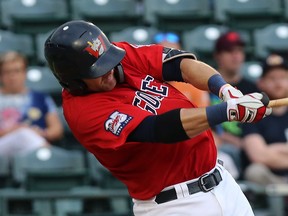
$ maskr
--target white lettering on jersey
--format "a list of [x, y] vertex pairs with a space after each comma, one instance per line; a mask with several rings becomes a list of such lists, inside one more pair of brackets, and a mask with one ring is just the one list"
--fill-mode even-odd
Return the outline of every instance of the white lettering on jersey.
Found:
[[168, 87], [162, 84], [156, 85], [153, 83], [154, 79], [152, 76], [147, 75], [142, 81], [141, 84], [141, 91], [137, 91], [135, 92], [135, 96], [132, 104], [142, 109], [150, 112], [154, 114], [157, 114], [157, 109], [159, 109], [161, 105], [161, 100], [162, 102], [163, 98], [168, 96]]
[[106, 121], [105, 124], [105, 128], [106, 130], [111, 132], [115, 135], [119, 136], [124, 127], [132, 120], [132, 117], [123, 113], [121, 113], [117, 111], [116, 111], [112, 113]]

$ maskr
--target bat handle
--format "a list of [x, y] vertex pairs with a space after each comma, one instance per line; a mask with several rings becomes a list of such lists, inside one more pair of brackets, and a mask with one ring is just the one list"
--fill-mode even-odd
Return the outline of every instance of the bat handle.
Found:
[[288, 104], [288, 98], [281, 98], [283, 99], [270, 100], [270, 101], [268, 105], [268, 107], [274, 107], [287, 106]]

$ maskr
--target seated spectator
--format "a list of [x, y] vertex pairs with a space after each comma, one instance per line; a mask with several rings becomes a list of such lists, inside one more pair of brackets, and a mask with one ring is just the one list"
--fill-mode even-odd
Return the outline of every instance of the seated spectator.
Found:
[[[210, 103], [209, 94], [205, 91], [203, 91], [197, 88], [190, 84], [181, 82], [172, 81], [168, 83], [170, 84], [184, 94], [187, 98], [199, 107], [205, 107], [209, 105]], [[179, 36], [177, 34], [170, 32], [165, 32], [167, 33], [159, 33], [154, 36], [154, 41], [155, 43], [163, 45], [163, 46], [178, 49], [182, 49], [182, 48]]]
[[26, 85], [26, 76], [27, 62], [25, 57], [16, 52], [11, 51], [1, 55], [0, 58], [0, 154], [9, 157], [13, 157], [15, 154], [28, 152], [40, 147], [49, 145], [50, 143], [59, 139], [62, 137], [63, 129], [60, 119], [57, 113], [56, 106], [51, 97], [42, 93], [28, 89]]
[[[244, 179], [260, 184], [264, 185], [276, 183], [288, 183], [288, 148], [287, 144], [288, 140], [288, 106], [282, 106], [280, 107], [274, 107], [271, 115], [266, 119], [258, 123], [252, 124], [243, 124], [243, 149], [244, 147], [243, 155]], [[271, 100], [276, 99], [284, 98], [288, 96], [288, 62], [281, 56], [273, 54], [269, 56], [263, 64], [263, 73], [258, 82], [259, 89], [267, 94]]]

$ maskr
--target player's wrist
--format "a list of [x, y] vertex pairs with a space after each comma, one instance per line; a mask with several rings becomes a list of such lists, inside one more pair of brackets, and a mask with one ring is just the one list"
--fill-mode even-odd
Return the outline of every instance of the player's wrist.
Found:
[[217, 125], [226, 121], [228, 121], [227, 110], [227, 102], [225, 102], [215, 105], [206, 107], [206, 114], [208, 123], [210, 127], [216, 126]]
[[208, 81], [208, 87], [210, 91], [211, 92], [216, 95], [219, 96], [221, 93], [222, 87], [226, 85], [229, 85], [223, 78], [220, 74], [215, 74], [211, 76]]

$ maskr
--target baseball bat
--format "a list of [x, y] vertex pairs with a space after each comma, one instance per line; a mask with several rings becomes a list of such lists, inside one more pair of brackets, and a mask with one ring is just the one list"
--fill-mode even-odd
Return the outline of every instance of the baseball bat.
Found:
[[284, 106], [288, 106], [288, 98], [284, 98], [280, 99], [270, 100], [268, 104], [268, 107], [275, 107]]

